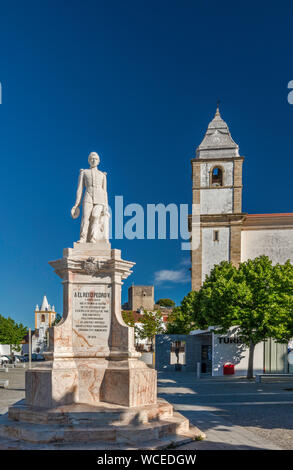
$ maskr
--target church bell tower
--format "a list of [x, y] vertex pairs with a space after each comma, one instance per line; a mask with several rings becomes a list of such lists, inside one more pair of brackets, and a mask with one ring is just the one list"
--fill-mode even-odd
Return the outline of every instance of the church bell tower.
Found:
[[241, 254], [241, 227], [244, 216], [242, 212], [242, 166], [244, 158], [239, 155], [239, 148], [232, 138], [228, 126], [221, 116], [218, 105], [213, 119], [209, 124], [203, 140], [196, 150], [196, 158], [192, 159], [192, 180], [193, 204], [197, 205], [200, 216], [200, 229], [199, 246], [191, 252], [192, 268], [192, 290], [199, 290], [206, 277], [214, 266], [224, 260], [230, 261], [236, 265], [240, 262]]

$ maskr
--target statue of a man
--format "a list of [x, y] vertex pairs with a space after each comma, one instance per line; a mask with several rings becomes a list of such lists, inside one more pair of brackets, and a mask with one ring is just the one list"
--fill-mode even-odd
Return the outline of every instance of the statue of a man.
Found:
[[102, 239], [108, 240], [108, 221], [109, 217], [106, 173], [99, 171], [97, 168], [100, 162], [100, 158], [96, 152], [90, 152], [88, 159], [90, 165], [90, 169], [81, 169], [79, 176], [78, 185], [75, 204], [71, 211], [72, 218], [77, 218], [79, 215], [79, 207], [82, 200], [83, 190], [85, 186], [85, 192], [83, 200], [83, 210], [81, 223], [80, 238], [79, 243], [83, 243], [87, 242], [94, 243]]

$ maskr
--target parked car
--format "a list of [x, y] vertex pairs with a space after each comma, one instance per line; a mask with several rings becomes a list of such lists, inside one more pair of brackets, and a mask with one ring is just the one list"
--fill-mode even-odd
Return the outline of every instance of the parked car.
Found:
[[15, 363], [19, 363], [23, 362], [23, 356], [19, 355], [15, 355], [14, 358], [15, 356]]
[[8, 359], [10, 364], [13, 364], [21, 362], [19, 358], [19, 356], [13, 354], [11, 355], [6, 355], [6, 356]]
[[12, 355], [6, 355], [7, 359], [8, 357], [9, 363], [9, 364], [13, 364], [14, 362], [14, 356]]
[[36, 362], [37, 361], [44, 361], [45, 359], [45, 357], [41, 354], [37, 354]]
[[[32, 352], [31, 359], [34, 362], [41, 361], [45, 361], [45, 357], [41, 354], [33, 353]], [[23, 355], [23, 362], [29, 362], [29, 355], [25, 355], [24, 357]]]

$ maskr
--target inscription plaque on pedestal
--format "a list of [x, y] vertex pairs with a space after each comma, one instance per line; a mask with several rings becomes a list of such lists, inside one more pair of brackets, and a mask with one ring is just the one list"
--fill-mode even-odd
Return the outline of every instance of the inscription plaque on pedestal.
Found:
[[108, 346], [108, 342], [110, 326], [111, 310], [111, 286], [107, 285], [75, 285], [72, 294], [73, 315], [72, 316], [73, 340], [73, 347], [99, 350], [104, 346]]

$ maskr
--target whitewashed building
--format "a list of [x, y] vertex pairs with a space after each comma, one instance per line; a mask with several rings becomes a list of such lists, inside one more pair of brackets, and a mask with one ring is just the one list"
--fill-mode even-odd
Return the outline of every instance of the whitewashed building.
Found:
[[[47, 337], [48, 329], [54, 322], [56, 318], [56, 314], [54, 305], [51, 306], [48, 302], [46, 295], [44, 295], [42, 303], [40, 308], [36, 304], [35, 311], [35, 329], [32, 335], [32, 353], [41, 353], [46, 350], [47, 344]], [[22, 347], [22, 354], [28, 354], [29, 350], [28, 341]]]
[[[215, 116], [209, 124], [203, 140], [196, 150], [196, 158], [192, 159], [192, 182], [193, 204], [197, 205], [200, 218], [198, 244], [191, 252], [191, 262], [192, 290], [199, 290], [206, 277], [210, 272], [214, 265], [226, 260], [237, 266], [241, 262], [266, 254], [275, 263], [283, 263], [290, 259], [293, 263], [293, 213], [261, 214], [247, 214], [242, 211], [242, 169], [244, 157], [239, 155], [239, 147], [232, 138], [228, 126], [221, 116], [218, 107]], [[247, 358], [247, 351], [244, 347], [240, 357], [236, 357], [240, 346], [226, 338], [226, 342], [220, 340], [217, 336], [213, 335], [212, 351], [213, 369], [213, 375], [222, 374], [222, 367], [224, 362], [236, 362], [235, 371], [240, 373], [246, 368]], [[286, 369], [286, 356], [284, 347], [275, 348], [274, 344], [265, 343], [257, 346], [255, 353], [256, 369], [275, 369], [281, 371]], [[269, 359], [273, 356], [274, 360]]]

